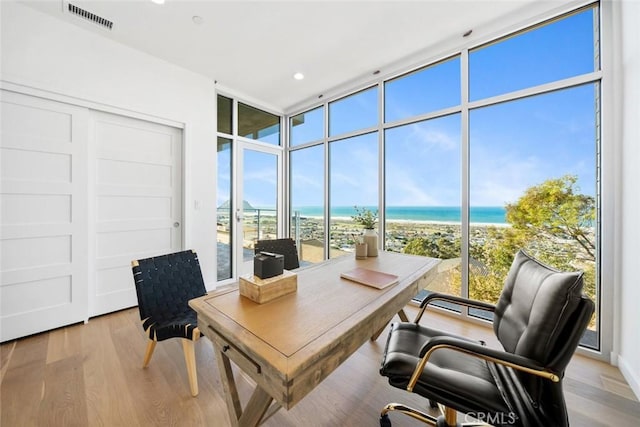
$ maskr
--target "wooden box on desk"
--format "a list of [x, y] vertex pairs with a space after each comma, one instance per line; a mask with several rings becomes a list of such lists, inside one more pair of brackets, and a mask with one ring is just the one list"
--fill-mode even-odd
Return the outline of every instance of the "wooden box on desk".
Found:
[[239, 290], [240, 294], [260, 304], [264, 303], [279, 297], [297, 291], [297, 274], [286, 270], [284, 270], [282, 275], [275, 276], [267, 279], [262, 279], [252, 274], [241, 276], [239, 282]]

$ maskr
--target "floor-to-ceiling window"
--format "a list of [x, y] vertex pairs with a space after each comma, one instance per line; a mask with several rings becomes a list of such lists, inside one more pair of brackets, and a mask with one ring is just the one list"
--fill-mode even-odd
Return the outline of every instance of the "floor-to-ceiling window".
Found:
[[217, 176], [216, 183], [217, 207], [217, 280], [223, 280], [232, 278], [232, 264], [234, 260], [232, 248], [233, 234], [233, 228], [232, 189], [232, 178], [233, 174], [232, 157], [233, 113], [233, 100], [223, 96], [217, 96], [217, 123], [218, 135], [224, 134], [229, 137], [217, 137]]
[[291, 208], [290, 235], [295, 241], [300, 255], [300, 260], [303, 264], [319, 262], [325, 259], [326, 230], [325, 225], [325, 147], [323, 143], [325, 135], [325, 109], [323, 105], [312, 110], [297, 115], [289, 119], [289, 146], [303, 147], [289, 153], [289, 195]]
[[[476, 48], [469, 52], [469, 188], [470, 220], [468, 292], [471, 297], [491, 302], [497, 301], [511, 256], [520, 247], [549, 265], [566, 270], [581, 270], [585, 272], [585, 292], [596, 301], [597, 217], [599, 130], [599, 78], [594, 73], [599, 70], [598, 15], [594, 7], [578, 12]], [[590, 330], [582, 343], [598, 348], [597, 320], [594, 316]], [[487, 221], [486, 215], [500, 212], [501, 223]], [[473, 207], [486, 207], [484, 212]]]
[[217, 144], [217, 211], [217, 280], [223, 280], [232, 278], [232, 264], [234, 260], [232, 248], [233, 234], [232, 223], [234, 216], [234, 212], [232, 208], [232, 176], [233, 170], [231, 161], [232, 159], [232, 140], [226, 138], [218, 137]]
[[[378, 84], [340, 99], [331, 99], [314, 108], [289, 119], [291, 139], [289, 151], [291, 178], [291, 212], [304, 212], [300, 191], [312, 181], [317, 224], [303, 230], [322, 230], [320, 245], [326, 246], [325, 258], [352, 252], [354, 240], [362, 230], [353, 222], [354, 206], [365, 207], [379, 213], [379, 231], [384, 249], [443, 258], [439, 276], [429, 289], [495, 302], [516, 249], [523, 248], [543, 261], [560, 269], [579, 269], [585, 271], [585, 292], [599, 302], [600, 94], [599, 10], [596, 4], [489, 42], [464, 48], [438, 61], [399, 75], [379, 80]], [[599, 310], [582, 344], [599, 348]], [[295, 132], [313, 122], [317, 130], [313, 138], [295, 142]], [[315, 157], [323, 166], [312, 169], [306, 162]], [[468, 312], [464, 315], [486, 317], [486, 313]], [[306, 181], [296, 182], [296, 177], [305, 177]]]
[[281, 196], [283, 192], [282, 165], [281, 117], [277, 115], [254, 107], [222, 95], [218, 95], [218, 106], [217, 207], [217, 269], [219, 281], [233, 278], [252, 270], [253, 250], [256, 241], [262, 239], [273, 239], [283, 234], [281, 210], [283, 205]]
[[461, 217], [461, 161], [460, 112], [385, 129], [385, 233], [384, 246], [386, 250], [416, 254], [447, 259], [439, 268], [439, 273], [429, 286], [428, 290], [460, 295], [458, 273], [461, 257], [462, 226]]
[[355, 232], [351, 216], [355, 215], [356, 207], [377, 211], [378, 201], [378, 137], [378, 133], [374, 132], [333, 141], [329, 145], [330, 230], [330, 257], [336, 257], [349, 254], [354, 246], [354, 236], [360, 232]]
[[[295, 237], [303, 262], [317, 262], [329, 257], [335, 257], [350, 254], [357, 236], [363, 227], [353, 227], [352, 217], [356, 212], [356, 206], [377, 212], [379, 201], [379, 135], [377, 131], [378, 115], [378, 86], [373, 86], [290, 118], [289, 182], [291, 213], [291, 236]], [[328, 175], [328, 186], [324, 181]]]
[[384, 82], [385, 162], [385, 249], [446, 259], [439, 268], [439, 273], [429, 286], [428, 290], [460, 295], [458, 274], [461, 257], [462, 228], [461, 205], [462, 198], [461, 117], [461, 58], [459, 54]]

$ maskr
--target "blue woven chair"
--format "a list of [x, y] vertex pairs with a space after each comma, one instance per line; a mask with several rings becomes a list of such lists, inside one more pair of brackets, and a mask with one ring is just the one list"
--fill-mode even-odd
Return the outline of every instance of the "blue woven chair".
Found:
[[194, 343], [200, 336], [200, 332], [197, 326], [197, 315], [188, 305], [189, 300], [206, 294], [206, 291], [197, 254], [190, 250], [165, 255], [132, 261], [132, 267], [142, 325], [149, 339], [143, 363], [143, 368], [147, 367], [152, 356], [157, 342], [172, 338], [182, 338], [182, 342], [192, 396], [197, 396], [198, 388], [195, 360]]

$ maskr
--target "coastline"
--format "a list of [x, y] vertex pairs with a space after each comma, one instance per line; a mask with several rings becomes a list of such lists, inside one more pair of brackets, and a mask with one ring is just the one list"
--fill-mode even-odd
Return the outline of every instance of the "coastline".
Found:
[[[294, 230], [299, 230], [299, 236], [292, 236], [300, 244], [303, 259], [312, 262], [318, 262], [322, 260], [322, 243], [326, 237], [330, 237], [330, 246], [332, 254], [351, 253], [354, 249], [354, 237], [362, 234], [365, 230], [359, 225], [355, 224], [351, 218], [333, 218], [330, 225], [329, 236], [326, 236], [322, 217], [301, 216], [299, 226], [292, 226]], [[401, 252], [410, 240], [417, 238], [429, 238], [435, 236], [450, 240], [461, 239], [461, 224], [457, 222], [418, 220], [396, 220], [388, 219], [386, 223], [386, 250]], [[470, 238], [472, 242], [479, 243], [486, 241], [488, 234], [488, 229], [493, 227], [498, 228], [510, 227], [510, 224], [498, 223], [471, 223], [470, 228]], [[380, 230], [376, 226], [376, 231]]]
[[[330, 247], [335, 250], [345, 252], [352, 252], [354, 243], [352, 237], [360, 235], [364, 232], [362, 226], [355, 224], [350, 217], [333, 217], [327, 234], [325, 230], [323, 217], [305, 216], [300, 218], [299, 224], [291, 224], [292, 237], [302, 245], [320, 245], [326, 237], [330, 237]], [[387, 250], [401, 251], [409, 240], [420, 237], [427, 237], [436, 235], [442, 238], [452, 239], [461, 237], [461, 226], [460, 222], [403, 219], [399, 220], [387, 219], [386, 224]], [[243, 240], [245, 247], [253, 247], [253, 243], [259, 239], [269, 239], [276, 238], [276, 217], [262, 216], [260, 220], [259, 237], [258, 235], [257, 218], [245, 225]], [[484, 239], [489, 228], [501, 228], [510, 227], [510, 224], [500, 223], [471, 223], [469, 227], [471, 240], [480, 240]], [[228, 235], [229, 229], [227, 220], [218, 223], [218, 241], [222, 243], [228, 243]], [[376, 231], [379, 232], [379, 224], [376, 224]]]
[[[387, 221], [403, 221], [416, 222], [431, 221], [453, 223], [457, 223], [461, 221], [462, 215], [462, 208], [457, 206], [387, 206], [384, 211], [380, 211], [379, 214], [384, 216]], [[503, 206], [469, 206], [469, 212], [470, 218], [479, 223], [485, 223], [489, 224], [500, 223], [506, 223], [506, 208]], [[321, 206], [302, 206], [293, 208], [292, 213], [292, 217], [309, 218], [323, 218], [325, 213]], [[332, 206], [330, 210], [330, 219], [345, 220], [349, 220], [355, 213], [355, 206]], [[373, 212], [379, 211], [376, 206], [364, 206], [362, 207]]]
[[[433, 224], [434, 225], [447, 225], [451, 226], [460, 225], [460, 221], [430, 220], [402, 219], [391, 219], [387, 218], [386, 220], [387, 224], [391, 223], [425, 225]], [[489, 226], [502, 227], [510, 227], [510, 224], [506, 223], [480, 222], [471, 222], [469, 226], [480, 226], [485, 227]], [[304, 215], [306, 216], [300, 216], [301, 223], [307, 220], [322, 222], [323, 216], [318, 216]], [[349, 217], [341, 217], [332, 217], [332, 222], [342, 223], [354, 221]]]

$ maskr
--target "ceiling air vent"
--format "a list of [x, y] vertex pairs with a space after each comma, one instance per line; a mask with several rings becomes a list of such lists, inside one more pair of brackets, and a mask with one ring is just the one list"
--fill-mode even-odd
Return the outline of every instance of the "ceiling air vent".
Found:
[[94, 23], [106, 29], [111, 30], [113, 26], [113, 22], [109, 20], [99, 16], [79, 7], [70, 3], [67, 3], [67, 11], [70, 13], [85, 19]]

